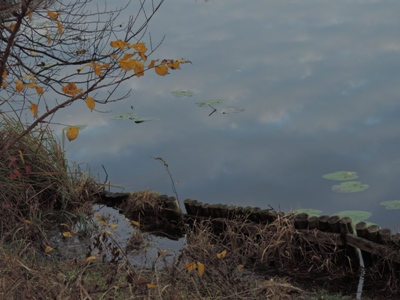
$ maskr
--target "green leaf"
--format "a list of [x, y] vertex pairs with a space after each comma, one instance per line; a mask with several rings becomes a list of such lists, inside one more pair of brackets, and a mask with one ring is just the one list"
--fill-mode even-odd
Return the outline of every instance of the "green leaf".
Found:
[[194, 103], [196, 104], [200, 107], [214, 106], [222, 104], [226, 102], [226, 100], [222, 100], [218, 99], [219, 100], [207, 100], [196, 102]]
[[359, 192], [364, 190], [368, 188], [369, 186], [368, 184], [364, 184], [360, 182], [356, 181], [346, 181], [348, 182], [343, 182], [338, 185], [336, 185], [332, 186], [332, 191], [333, 191], [341, 193], [348, 193]]
[[117, 120], [133, 120], [139, 117], [138, 116], [136, 113], [125, 113], [117, 115], [116, 115], [110, 118]]
[[197, 93], [197, 92], [189, 90], [185, 90], [179, 89], [181, 90], [178, 90], [171, 92], [172, 95], [178, 98], [191, 97], [192, 97], [198, 94]]
[[324, 179], [335, 180], [339, 181], [352, 180], [358, 178], [357, 172], [349, 171], [339, 171], [327, 174], [326, 174], [322, 176]]
[[357, 223], [361, 221], [363, 221], [371, 217], [372, 213], [366, 211], [350, 210], [346, 210], [348, 211], [343, 211], [333, 214], [338, 216], [341, 218], [345, 217], [349, 217], [352, 219], [353, 223]]
[[385, 207], [385, 208], [389, 210], [393, 210], [400, 209], [400, 200], [393, 200], [389, 201], [384, 201], [379, 204], [383, 206]]

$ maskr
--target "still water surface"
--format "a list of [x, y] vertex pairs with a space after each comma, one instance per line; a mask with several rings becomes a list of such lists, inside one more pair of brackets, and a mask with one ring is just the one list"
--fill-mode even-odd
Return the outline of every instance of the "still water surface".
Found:
[[[89, 163], [92, 172], [106, 178], [101, 166], [105, 165], [110, 183], [123, 187], [125, 191], [149, 189], [173, 196], [170, 179], [162, 164], [154, 157], [162, 157], [167, 163], [175, 181], [180, 200], [190, 198], [205, 202], [255, 206], [266, 208], [270, 205], [278, 210], [313, 208], [330, 215], [342, 210], [361, 210], [373, 213], [368, 220], [397, 231], [400, 227], [400, 210], [386, 210], [379, 202], [400, 199], [400, 17], [400, 1], [301, 0], [297, 1], [265, 0], [223, 0], [205, 1], [175, 0], [165, 2], [152, 20], [149, 29], [153, 42], [166, 37], [153, 58], [185, 58], [193, 62], [164, 77], [149, 73], [120, 87], [121, 95], [132, 88], [131, 98], [105, 108], [109, 113], [89, 113], [83, 106], [62, 116], [67, 124], [89, 124], [77, 140], [68, 143], [66, 150], [70, 160]], [[369, 185], [368, 189], [355, 193], [336, 193], [331, 188], [336, 182], [323, 179], [322, 175], [337, 171], [358, 172], [358, 181]], [[144, 118], [158, 118], [152, 121], [139, 123], [111, 119], [115, 115], [128, 112], [135, 113]], [[195, 103], [207, 100], [225, 100], [223, 104], [201, 107]], [[177, 97], [171, 92], [184, 89], [191, 92], [190, 97]], [[127, 12], [121, 16], [121, 22], [127, 22]]]

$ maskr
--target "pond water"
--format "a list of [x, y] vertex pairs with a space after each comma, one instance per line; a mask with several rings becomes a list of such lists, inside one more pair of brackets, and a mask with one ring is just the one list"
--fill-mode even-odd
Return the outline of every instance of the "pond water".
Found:
[[[400, 1], [301, 0], [295, 1], [261, 0], [223, 0], [205, 1], [176, 0], [164, 2], [150, 23], [149, 30], [153, 43], [166, 37], [153, 58], [184, 58], [191, 61], [169, 75], [161, 78], [152, 72], [121, 85], [118, 90], [121, 95], [132, 89], [130, 98], [99, 109], [108, 113], [89, 113], [83, 105], [69, 108], [60, 118], [67, 124], [87, 124], [78, 139], [66, 145], [67, 156], [71, 161], [89, 163], [91, 172], [105, 179], [104, 166], [111, 184], [122, 187], [127, 191], [147, 189], [174, 196], [170, 178], [162, 163], [154, 157], [161, 157], [168, 163], [181, 203], [186, 197], [206, 202], [266, 208], [270, 205], [277, 210], [316, 209], [327, 215], [346, 210], [360, 210], [373, 213], [368, 220], [397, 231], [400, 227], [400, 210], [388, 210], [379, 203], [400, 199], [400, 22]], [[324, 179], [323, 175], [338, 171], [357, 172], [357, 180], [369, 186], [366, 190], [350, 193], [340, 193], [331, 189], [341, 182]], [[150, 122], [136, 123], [131, 120], [117, 120], [112, 117], [123, 113], [135, 113], [142, 118], [152, 118]], [[120, 16], [121, 22], [127, 22], [128, 11]]]

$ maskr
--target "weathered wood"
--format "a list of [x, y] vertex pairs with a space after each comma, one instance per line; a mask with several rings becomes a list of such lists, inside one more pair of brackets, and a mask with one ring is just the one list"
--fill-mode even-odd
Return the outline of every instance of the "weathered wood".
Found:
[[298, 213], [300, 214], [296, 214], [294, 218], [294, 225], [296, 229], [307, 229], [308, 227], [308, 214], [306, 213]]
[[262, 210], [261, 209], [260, 215], [262, 224], [263, 223], [270, 223], [274, 222], [277, 218], [278, 217], [278, 213], [274, 210], [266, 209]]
[[200, 215], [203, 216], [209, 216], [211, 215], [210, 210], [210, 205], [206, 203], [203, 203], [200, 208]]
[[337, 233], [322, 232], [322, 231], [315, 229], [312, 230], [302, 229], [297, 230], [301, 233], [301, 237], [312, 243], [331, 245], [340, 245], [338, 246], [344, 245], [341, 238], [341, 235]]
[[206, 217], [202, 215], [201, 214], [201, 207], [203, 204], [203, 202], [195, 201], [197, 202], [193, 204], [193, 207], [194, 211], [193, 215], [196, 215]]
[[339, 216], [332, 216], [328, 218], [328, 221], [329, 231], [335, 233], [340, 233], [340, 226], [339, 222], [340, 220]]
[[198, 200], [186, 199], [184, 200], [184, 204], [187, 214], [192, 215], [196, 215], [196, 213], [195, 209], [194, 204], [198, 202], [196, 201]]
[[328, 215], [322, 215], [324, 216], [320, 216], [318, 220], [318, 229], [324, 232], [330, 231], [329, 230], [329, 225], [328, 221], [329, 217]]
[[341, 218], [339, 223], [340, 227], [340, 232], [343, 234], [349, 234], [347, 233], [353, 234], [354, 232], [352, 224], [352, 219], [348, 217], [344, 217], [342, 218]]
[[261, 218], [260, 211], [261, 213], [261, 208], [257, 207], [253, 207], [255, 208], [252, 208], [249, 218], [252, 221], [256, 223], [260, 223]]
[[312, 216], [310, 217], [309, 217], [308, 221], [308, 225], [310, 230], [315, 229], [319, 228], [318, 227], [318, 219], [320, 219], [316, 216]]

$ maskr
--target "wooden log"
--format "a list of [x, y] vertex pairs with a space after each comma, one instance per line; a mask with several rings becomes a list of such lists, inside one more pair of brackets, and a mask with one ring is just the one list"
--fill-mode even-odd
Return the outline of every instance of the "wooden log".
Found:
[[386, 228], [385, 228], [378, 230], [378, 241], [380, 244], [389, 245], [390, 245], [391, 237], [391, 230]]
[[320, 244], [338, 246], [344, 245], [341, 238], [341, 235], [337, 233], [322, 232], [322, 231], [315, 229], [311, 230], [305, 229], [299, 229], [298, 231], [300, 232], [302, 237], [308, 241], [313, 243]]
[[318, 227], [318, 217], [316, 216], [313, 216], [309, 217], [308, 221], [308, 225], [310, 230], [315, 229], [319, 228]]
[[212, 204], [212, 206], [211, 204], [209, 208], [210, 210], [210, 216], [213, 218], [220, 218], [221, 216], [221, 205], [223, 204]]
[[346, 244], [345, 251], [345, 253], [349, 258], [351, 262], [351, 266], [353, 270], [359, 270], [360, 266], [360, 258], [358, 249], [347, 244], [347, 235], [350, 234], [354, 234], [354, 232], [352, 224], [352, 219], [348, 217], [344, 217], [340, 219], [339, 223], [341, 235], [344, 244]]
[[329, 226], [328, 222], [329, 216], [325, 215], [318, 217], [318, 229], [324, 232], [328, 232], [329, 230]]
[[201, 213], [201, 207], [203, 204], [203, 202], [201, 202], [197, 201], [197, 202], [193, 204], [194, 214], [192, 215], [199, 216], [207, 217], [208, 216], [203, 216]]
[[227, 219], [231, 220], [236, 219], [236, 206], [231, 205], [227, 207]]
[[196, 212], [195, 213], [194, 205], [197, 201], [198, 200], [186, 199], [184, 200], [184, 204], [187, 214], [190, 215], [194, 216]]
[[329, 231], [330, 232], [337, 233], [341, 233], [340, 228], [340, 223], [339, 225], [340, 217], [335, 215], [336, 216], [333, 216], [329, 217], [327, 223], [328, 221]]
[[307, 229], [308, 227], [308, 214], [306, 213], [298, 213], [300, 214], [296, 214], [294, 218], [294, 227], [297, 229]]
[[203, 203], [200, 208], [200, 215], [206, 217], [206, 216], [210, 216], [211, 215], [210, 210], [210, 204], [204, 203]]
[[261, 218], [260, 211], [261, 213], [261, 208], [257, 207], [255, 207], [251, 210], [250, 214], [249, 219], [250, 220], [256, 223], [260, 223]]
[[377, 243], [378, 241], [378, 233], [380, 229], [381, 228], [377, 225], [371, 225], [367, 227], [367, 239], [369, 240]]
[[223, 218], [227, 219], [228, 215], [228, 206], [223, 204], [221, 205], [220, 206], [220, 210], [221, 214], [220, 217]]
[[277, 219], [278, 215], [278, 214], [275, 210], [265, 209], [263, 210], [261, 210], [260, 215], [261, 221], [262, 223], [266, 223], [268, 224], [273, 222]]

